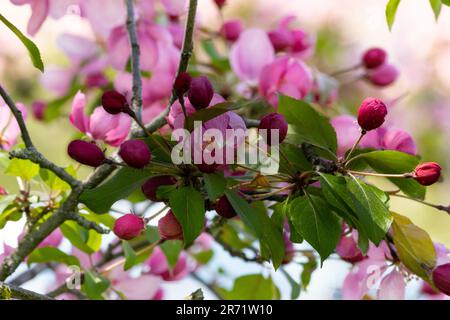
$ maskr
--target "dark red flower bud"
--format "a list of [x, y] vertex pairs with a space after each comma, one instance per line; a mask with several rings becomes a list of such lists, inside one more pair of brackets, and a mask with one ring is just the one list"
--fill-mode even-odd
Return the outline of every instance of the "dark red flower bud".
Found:
[[387, 54], [385, 50], [380, 48], [371, 48], [365, 52], [362, 58], [362, 64], [368, 69], [373, 69], [378, 67], [385, 63], [387, 56]]
[[441, 169], [440, 165], [434, 162], [427, 162], [417, 166], [414, 171], [414, 176], [415, 180], [419, 182], [421, 185], [428, 186], [433, 184], [439, 180], [440, 176]]
[[182, 228], [172, 211], [169, 211], [166, 215], [159, 220], [158, 225], [158, 230], [162, 239], [171, 240], [173, 240], [177, 239], [182, 240], [183, 238], [183, 233]]
[[281, 30], [275, 30], [268, 33], [269, 38], [274, 48], [277, 52], [283, 51], [292, 46], [293, 42], [293, 38], [291, 33], [287, 30], [279, 29]]
[[160, 176], [156, 176], [149, 179], [142, 185], [141, 189], [143, 193], [146, 197], [152, 201], [157, 202], [162, 200], [158, 199], [156, 194], [157, 190], [160, 186], [163, 186], [174, 185], [177, 181], [175, 177], [167, 175], [164, 175]]
[[85, 80], [85, 85], [89, 88], [100, 88], [105, 86], [108, 85], [109, 81], [108, 80], [102, 72], [97, 72], [99, 73], [93, 73], [88, 75]]
[[219, 8], [221, 8], [225, 5], [226, 1], [227, 0], [214, 0], [216, 4]]
[[262, 118], [259, 125], [259, 129], [267, 129], [267, 144], [270, 145], [272, 144], [272, 134], [271, 130], [278, 130], [279, 143], [283, 142], [287, 135], [288, 129], [288, 124], [285, 118], [282, 114], [274, 113], [270, 113]]
[[237, 215], [234, 209], [225, 195], [220, 198], [216, 204], [215, 209], [218, 214], [223, 217], [229, 219], [234, 217]]
[[174, 85], [174, 89], [177, 96], [179, 98], [183, 97], [186, 92], [188, 92], [191, 86], [192, 78], [187, 72], [183, 72], [179, 74], [175, 80]]
[[101, 99], [102, 101], [102, 105], [106, 112], [110, 113], [111, 114], [117, 114], [122, 112], [127, 113], [132, 110], [130, 109], [127, 101], [125, 96], [118, 92], [114, 90], [104, 92]]
[[387, 86], [391, 84], [397, 79], [398, 75], [398, 71], [393, 65], [387, 64], [383, 64], [383, 65], [375, 69], [370, 71], [367, 76], [367, 78], [373, 85], [381, 87]]
[[450, 263], [446, 263], [448, 264], [444, 264], [437, 267], [433, 270], [432, 275], [433, 282], [438, 289], [443, 293], [447, 295], [450, 295]]
[[192, 79], [191, 86], [188, 95], [189, 100], [194, 108], [198, 110], [198, 109], [202, 109], [208, 107], [212, 99], [214, 94], [214, 90], [211, 83], [208, 78], [204, 76], [200, 76]]
[[143, 168], [148, 165], [151, 159], [151, 152], [149, 148], [143, 140], [139, 140], [129, 140], [122, 143], [120, 147], [119, 154], [122, 159], [128, 166], [139, 169]]
[[223, 23], [220, 33], [222, 37], [231, 42], [232, 42], [236, 41], [243, 30], [243, 25], [241, 21], [239, 20], [230, 20]]
[[45, 102], [39, 101], [35, 101], [34, 103], [33, 101], [31, 108], [32, 108], [32, 112], [34, 116], [36, 119], [41, 121], [44, 120], [45, 116], [45, 112], [47, 107], [47, 105]]
[[385, 104], [380, 100], [375, 98], [367, 97], [362, 103], [359, 109], [358, 114], [358, 123], [363, 130], [368, 131], [375, 129], [379, 127], [384, 123], [387, 112], [387, 108]]
[[68, 146], [68, 153], [70, 157], [82, 164], [94, 167], [100, 166], [106, 159], [103, 151], [94, 143], [88, 142], [81, 140], [75, 140], [70, 142]]
[[118, 238], [125, 240], [130, 240], [140, 235], [142, 231], [143, 231], [145, 227], [145, 223], [144, 219], [135, 215], [130, 213], [131, 214], [126, 214], [116, 220], [114, 226], [113, 231]]

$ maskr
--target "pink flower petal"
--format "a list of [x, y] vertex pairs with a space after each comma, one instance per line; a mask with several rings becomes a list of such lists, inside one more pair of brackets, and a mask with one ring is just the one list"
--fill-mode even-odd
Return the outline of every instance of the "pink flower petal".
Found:
[[382, 279], [378, 293], [378, 300], [405, 300], [405, 282], [404, 278], [399, 271], [394, 270]]

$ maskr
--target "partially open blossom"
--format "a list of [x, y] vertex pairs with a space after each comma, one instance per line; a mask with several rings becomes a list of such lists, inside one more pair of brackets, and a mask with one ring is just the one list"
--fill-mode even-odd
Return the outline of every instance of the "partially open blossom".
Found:
[[412, 155], [417, 155], [417, 148], [413, 138], [409, 133], [400, 129], [396, 129], [390, 128], [385, 131], [382, 139], [383, 149], [400, 151], [403, 152], [408, 153]]
[[277, 106], [278, 102], [278, 92], [296, 99], [303, 99], [314, 87], [312, 75], [308, 67], [303, 62], [287, 56], [283, 56], [277, 58], [274, 62], [264, 67], [259, 80], [259, 88], [261, 95], [267, 99], [272, 106]]
[[192, 106], [196, 109], [202, 109], [208, 107], [214, 95], [214, 90], [212, 85], [208, 78], [204, 76], [200, 76], [192, 79], [190, 87], [188, 94], [188, 98]]
[[215, 207], [216, 212], [221, 216], [227, 219], [233, 218], [237, 215], [236, 212], [230, 203], [227, 197], [224, 194], [218, 201]]
[[45, 112], [48, 104], [42, 101], [34, 101], [31, 106], [32, 112], [34, 116], [36, 119], [41, 121], [44, 120], [45, 116]]
[[168, 175], [161, 175], [163, 176], [158, 176], [152, 177], [145, 182], [142, 186], [141, 189], [143, 193], [146, 197], [152, 201], [156, 202], [162, 200], [157, 198], [157, 191], [160, 186], [167, 186], [174, 185], [177, 181], [175, 177]]
[[[20, 130], [17, 122], [10, 110], [8, 106], [0, 99], [0, 148], [8, 151], [16, 144], [17, 138], [20, 134]], [[24, 105], [20, 103], [16, 103], [17, 108], [21, 111], [23, 117], [26, 119], [27, 115], [26, 109]]]
[[275, 54], [274, 49], [267, 34], [263, 30], [254, 28], [252, 29], [248, 29], [242, 32], [237, 40], [233, 45], [230, 52], [230, 61], [233, 72], [243, 81], [247, 81], [251, 83], [256, 83], [260, 77], [263, 68], [274, 60]]
[[108, 113], [101, 107], [95, 108], [93, 113], [89, 116], [85, 115], [86, 103], [86, 99], [84, 93], [78, 92], [75, 96], [72, 105], [72, 109], [70, 115], [70, 120], [73, 125], [82, 132], [94, 140], [101, 140], [112, 146], [119, 146], [126, 138], [131, 128], [131, 118], [125, 114], [121, 114], [113, 115]]
[[362, 60], [362, 64], [368, 69], [373, 69], [378, 67], [385, 63], [387, 56], [387, 54], [385, 50], [380, 48], [371, 48], [366, 51], [363, 55]]
[[357, 243], [357, 235], [354, 231], [349, 235], [342, 235], [336, 247], [336, 253], [344, 260], [351, 263], [355, 263], [360, 261], [365, 258], [359, 249]]
[[447, 295], [450, 295], [450, 263], [440, 265], [433, 270], [432, 274], [433, 282], [438, 289], [443, 293]]
[[188, 264], [186, 252], [182, 251], [179, 256], [177, 262], [173, 268], [173, 270], [170, 270], [167, 259], [162, 250], [157, 246], [153, 251], [146, 265], [149, 267], [149, 273], [155, 275], [161, 276], [163, 280], [168, 281], [175, 281], [179, 280], [183, 278], [188, 274], [190, 270]]
[[173, 87], [176, 93], [178, 98], [182, 98], [184, 94], [188, 92], [191, 86], [192, 81], [192, 77], [186, 72], [181, 72], [176, 78]]
[[379, 67], [370, 71], [366, 76], [369, 81], [370, 82], [375, 85], [378, 86], [382, 87], [387, 86], [391, 84], [397, 79], [399, 74], [397, 68], [390, 64], [385, 63]]
[[239, 37], [244, 28], [242, 22], [239, 20], [229, 20], [224, 22], [220, 30], [220, 34], [227, 40], [231, 42], [232, 42], [236, 41]]
[[293, 40], [292, 33], [288, 30], [282, 29], [278, 29], [272, 31], [268, 33], [269, 38], [274, 48], [277, 52], [286, 50], [288, 48], [292, 45]]
[[114, 226], [113, 231], [118, 238], [125, 240], [130, 240], [140, 235], [145, 228], [145, 224], [144, 219], [134, 214], [129, 213], [121, 217], [116, 220]]
[[363, 130], [368, 131], [378, 128], [384, 123], [387, 112], [387, 108], [385, 104], [381, 100], [374, 98], [369, 97], [364, 100], [359, 108], [358, 113], [358, 123]]
[[415, 168], [414, 173], [414, 179], [420, 183], [422, 185], [427, 186], [431, 185], [435, 183], [439, 180], [441, 172], [441, 168], [440, 165], [434, 162], [427, 162], [419, 165]]
[[94, 167], [97, 167], [103, 164], [106, 158], [102, 150], [94, 143], [81, 140], [75, 140], [70, 142], [67, 149], [70, 157], [82, 164]]
[[181, 226], [172, 211], [169, 211], [167, 214], [158, 221], [158, 230], [162, 239], [170, 240], [179, 239], [183, 239], [183, 232]]
[[162, 281], [161, 277], [156, 275], [146, 274], [141, 275], [137, 277], [133, 277], [127, 272], [122, 269], [124, 268], [115, 268], [108, 274], [108, 279], [110, 279], [112, 285], [116, 290], [120, 292], [129, 300], [157, 300], [160, 295], [162, 291], [160, 286]]
[[282, 114], [276, 113], [270, 113], [262, 118], [258, 127], [258, 129], [263, 129], [267, 130], [267, 144], [270, 145], [272, 144], [271, 130], [278, 130], [279, 141], [276, 142], [280, 143], [283, 142], [287, 135], [288, 129], [288, 124], [285, 118]]
[[120, 93], [114, 90], [110, 90], [103, 93], [101, 99], [102, 105], [106, 112], [110, 113], [111, 114], [118, 114], [122, 112], [127, 113], [129, 113], [130, 109], [126, 97]]
[[149, 147], [143, 140], [135, 139], [133, 140], [128, 140], [121, 144], [119, 152], [119, 155], [126, 164], [131, 167], [139, 169], [143, 168], [149, 164], [152, 156]]

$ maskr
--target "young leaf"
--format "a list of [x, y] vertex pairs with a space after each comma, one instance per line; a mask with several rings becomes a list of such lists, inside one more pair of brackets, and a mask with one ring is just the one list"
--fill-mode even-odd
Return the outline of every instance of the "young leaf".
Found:
[[10, 162], [8, 167], [5, 172], [5, 173], [9, 175], [21, 177], [23, 179], [29, 181], [39, 173], [39, 165], [38, 165], [34, 163], [29, 160], [26, 160], [14, 158]]
[[126, 241], [122, 241], [122, 247], [126, 261], [124, 265], [124, 269], [125, 271], [130, 269], [131, 268], [136, 265], [137, 257], [136, 253], [133, 249], [131, 245]]
[[436, 252], [432, 241], [427, 232], [413, 224], [410, 219], [397, 213], [393, 213], [394, 221], [393, 225], [394, 241], [395, 246], [400, 259], [407, 268], [426, 281], [431, 282], [431, 272], [436, 264]]
[[176, 240], [169, 240], [160, 245], [160, 247], [164, 254], [167, 260], [168, 265], [171, 272], [175, 266], [178, 261], [179, 255], [183, 248], [183, 244], [182, 241]]
[[372, 190], [369, 186], [359, 181], [356, 178], [352, 177], [347, 180], [348, 188], [353, 195], [353, 204], [364, 232], [370, 238], [377, 246], [385, 236], [391, 225], [393, 218], [386, 206]]
[[326, 118], [321, 115], [307, 103], [303, 101], [294, 99], [280, 94], [278, 112], [282, 113], [290, 125], [294, 133], [293, 138], [296, 143], [306, 142], [318, 147], [335, 153], [337, 148], [337, 139], [334, 129]]
[[283, 268], [280, 268], [280, 270], [286, 278], [289, 283], [291, 287], [291, 294], [290, 299], [293, 300], [297, 299], [299, 296], [301, 292], [301, 287], [299, 283], [293, 279], [291, 275]]
[[429, 0], [429, 2], [433, 11], [436, 20], [438, 19], [441, 11], [442, 5], [442, 1], [440, 0]]
[[339, 240], [341, 230], [341, 226], [338, 218], [321, 198], [310, 195], [295, 198], [291, 204], [289, 210], [289, 218], [297, 230], [299, 230], [304, 239], [319, 253], [322, 263], [334, 250]]
[[[370, 167], [379, 173], [392, 174], [399, 174], [412, 172], [419, 163], [419, 158], [405, 153], [396, 151], [386, 150], [384, 151], [375, 151], [362, 154], [358, 157], [365, 160]], [[405, 194], [415, 198], [423, 199], [425, 196], [426, 188], [413, 179], [399, 178], [390, 178], [389, 180], [400, 188]]]
[[83, 227], [79, 226], [76, 222], [72, 221], [67, 221], [59, 227], [64, 236], [76, 247], [84, 252], [88, 254], [92, 254], [100, 249], [101, 242], [102, 236], [94, 230], [88, 230]]
[[77, 257], [69, 255], [55, 247], [43, 247], [35, 249], [29, 256], [28, 259], [28, 264], [35, 263], [45, 263], [56, 262], [65, 264], [69, 266], [73, 265], [80, 266], [80, 263]]
[[390, 30], [392, 30], [392, 27], [395, 20], [395, 16], [399, 5], [400, 4], [400, 0], [389, 0], [389, 1], [386, 7], [386, 17], [389, 29]]
[[270, 277], [266, 278], [259, 274], [251, 274], [249, 275], [241, 276], [235, 280], [232, 290], [227, 290], [220, 288], [220, 292], [224, 299], [229, 300], [272, 300], [280, 298], [280, 293], [278, 289], [273, 281]]
[[190, 246], [197, 237], [202, 231], [205, 225], [205, 211], [204, 200], [201, 194], [195, 189], [191, 187], [182, 187], [175, 190], [170, 194], [169, 201], [170, 206], [179, 223], [180, 223], [183, 231], [184, 244], [186, 247]]
[[450, 6], [450, 0], [441, 0], [441, 3], [447, 6]]
[[26, 48], [27, 49], [32, 62], [34, 66], [42, 72], [44, 72], [44, 65], [41, 58], [40, 52], [37, 46], [18, 29], [7, 19], [1, 14], [0, 15], [0, 21], [1, 21], [16, 35]]
[[84, 281], [82, 287], [82, 291], [86, 293], [89, 298], [95, 300], [103, 300], [102, 294], [107, 290], [110, 285], [109, 280], [105, 277], [89, 271], [84, 274]]
[[226, 179], [224, 177], [223, 173], [215, 172], [217, 173], [204, 174], [203, 176], [206, 190], [210, 199], [210, 200], [214, 200], [223, 194], [224, 191], [226, 187], [227, 183]]

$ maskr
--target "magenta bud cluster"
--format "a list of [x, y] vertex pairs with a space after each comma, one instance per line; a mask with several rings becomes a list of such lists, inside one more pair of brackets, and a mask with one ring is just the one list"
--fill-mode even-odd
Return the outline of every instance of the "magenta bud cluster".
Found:
[[363, 55], [361, 61], [362, 66], [366, 69], [366, 73], [365, 78], [371, 83], [376, 86], [383, 87], [387, 86], [393, 83], [398, 77], [398, 70], [392, 65], [387, 62], [387, 58], [388, 56], [385, 50], [381, 48], [371, 48], [366, 51]]
[[80, 163], [88, 166], [97, 167], [103, 164], [106, 159], [104, 152], [94, 143], [81, 140], [74, 140], [68, 144], [67, 150], [70, 157]]

